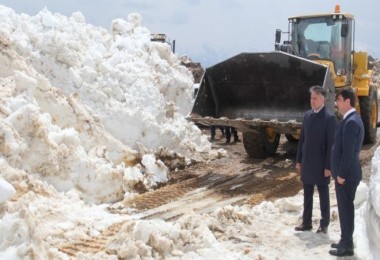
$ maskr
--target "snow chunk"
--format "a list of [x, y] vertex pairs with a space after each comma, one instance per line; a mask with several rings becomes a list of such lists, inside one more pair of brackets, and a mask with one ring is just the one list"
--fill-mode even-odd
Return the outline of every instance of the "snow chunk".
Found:
[[4, 202], [5, 201], [11, 197], [16, 193], [16, 191], [13, 186], [9, 183], [3, 178], [0, 175], [0, 203]]

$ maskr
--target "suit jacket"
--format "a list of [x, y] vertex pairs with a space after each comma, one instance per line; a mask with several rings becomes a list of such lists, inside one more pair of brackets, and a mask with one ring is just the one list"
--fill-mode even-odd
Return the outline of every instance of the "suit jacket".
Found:
[[302, 129], [297, 151], [296, 160], [297, 163], [301, 163], [301, 180], [306, 184], [318, 185], [327, 184], [330, 182], [330, 177], [324, 177], [324, 169], [331, 169], [330, 161], [331, 157], [331, 148], [333, 143], [334, 133], [337, 124], [336, 117], [324, 106], [317, 114], [312, 110], [307, 111], [304, 116]]
[[362, 172], [359, 158], [359, 154], [361, 149], [364, 137], [364, 128], [362, 120], [360, 116], [355, 112], [348, 115], [339, 125], [336, 130], [335, 135], [334, 143], [332, 149], [331, 155], [332, 169], [332, 174], [335, 179], [339, 176], [344, 179], [348, 182], [359, 182], [362, 178]]

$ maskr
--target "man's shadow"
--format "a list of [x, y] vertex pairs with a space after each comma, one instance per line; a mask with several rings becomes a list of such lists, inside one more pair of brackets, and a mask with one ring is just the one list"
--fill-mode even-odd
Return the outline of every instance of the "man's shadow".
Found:
[[331, 245], [329, 244], [336, 242], [330, 238], [328, 234], [316, 234], [315, 232], [311, 232], [307, 231], [305, 232], [296, 232], [295, 235], [297, 237], [301, 240], [306, 242], [306, 244], [307, 248], [311, 249], [312, 248], [318, 247], [322, 245]]

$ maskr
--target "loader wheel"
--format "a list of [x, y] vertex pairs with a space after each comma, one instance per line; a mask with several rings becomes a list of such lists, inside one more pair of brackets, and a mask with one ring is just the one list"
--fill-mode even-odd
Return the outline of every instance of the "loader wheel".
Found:
[[369, 95], [364, 97], [359, 97], [361, 116], [364, 126], [364, 143], [366, 144], [370, 143], [374, 143], [376, 140], [377, 129], [378, 111], [378, 105], [377, 94], [375, 88], [372, 86], [370, 86], [369, 93]]
[[246, 151], [250, 157], [259, 158], [265, 158], [269, 156], [273, 156], [276, 152], [278, 147], [280, 138], [280, 134], [274, 131], [270, 128], [266, 129], [262, 129], [258, 132], [243, 132], [243, 139], [244, 147]]
[[297, 136], [298, 138], [294, 137], [296, 136], [292, 134], [285, 134], [286, 139], [290, 142], [293, 143], [298, 142], [299, 138], [299, 135]]

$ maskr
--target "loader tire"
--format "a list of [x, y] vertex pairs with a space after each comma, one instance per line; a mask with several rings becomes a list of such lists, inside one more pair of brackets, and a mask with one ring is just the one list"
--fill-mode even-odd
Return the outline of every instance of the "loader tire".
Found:
[[295, 138], [292, 134], [285, 134], [285, 136], [288, 141], [288, 142], [293, 143], [298, 142], [299, 139]]
[[280, 134], [273, 132], [269, 134], [266, 129], [262, 129], [258, 132], [243, 132], [243, 141], [244, 147], [246, 151], [250, 157], [263, 159], [269, 156], [273, 156], [276, 152], [278, 147], [280, 138]]
[[376, 140], [377, 129], [378, 111], [378, 105], [377, 94], [375, 89], [372, 85], [369, 90], [369, 95], [364, 97], [359, 97], [361, 116], [364, 126], [364, 143], [367, 144], [374, 143]]

